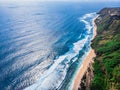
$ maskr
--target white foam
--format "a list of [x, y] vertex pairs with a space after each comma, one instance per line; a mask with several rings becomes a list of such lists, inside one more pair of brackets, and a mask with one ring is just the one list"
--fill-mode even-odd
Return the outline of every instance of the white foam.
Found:
[[[54, 64], [48, 69], [36, 83], [29, 87], [24, 90], [47, 90], [51, 88], [58, 87], [59, 87], [60, 83], [61, 84], [65, 77], [67, 72], [68, 66], [69, 68], [68, 62], [70, 62], [70, 60], [74, 57], [79, 54], [79, 51], [83, 48], [86, 41], [87, 41], [88, 37], [86, 37], [86, 38], [75, 43], [74, 42], [74, 46], [73, 49], [72, 49], [64, 55], [60, 56], [57, 60], [55, 60]], [[72, 61], [74, 62], [78, 59], [76, 58]]]
[[83, 17], [79, 18], [80, 21], [85, 23], [86, 28], [88, 31], [89, 33], [90, 31], [91, 30], [93, 26], [92, 27], [91, 22], [90, 22], [85, 19], [91, 18], [92, 21], [92, 18], [96, 16], [96, 15], [95, 11], [94, 13], [85, 14]]
[[[75, 57], [79, 54], [80, 49], [81, 51], [82, 49], [86, 43], [88, 40], [89, 42], [89, 36], [91, 35], [87, 35], [86, 37], [81, 40], [78, 41], [73, 44], [73, 48], [69, 49], [71, 50], [69, 51], [65, 54], [61, 56], [58, 57], [54, 62], [50, 68], [45, 72], [44, 73], [36, 83], [24, 89], [27, 90], [42, 90], [57, 89], [61, 84], [63, 80], [64, 80], [67, 73], [67, 68], [68, 70], [69, 64], [67, 63], [71, 62], [71, 59], [73, 63], [74, 62], [79, 59]], [[85, 23], [88, 30], [91, 29], [90, 23], [84, 19], [91, 18], [93, 17], [93, 13], [91, 14], [87, 14], [81, 18], [81, 22], [82, 21]], [[81, 35], [80, 36], [81, 38]], [[75, 59], [72, 59], [73, 58]]]
[[[80, 22], [83, 22], [85, 24], [86, 28], [84, 28], [88, 30], [87, 33], [88, 34], [90, 33], [93, 28], [94, 25], [93, 24], [91, 25], [93, 18], [96, 17], [96, 13], [95, 12], [93, 13], [85, 14], [83, 17], [79, 18]], [[74, 81], [76, 75], [83, 66], [83, 64], [82, 66], [83, 61], [88, 54], [88, 52], [89, 52], [91, 48], [89, 50], [85, 52], [85, 53], [81, 58], [82, 61], [79, 63], [78, 68], [75, 73], [73, 78], [72, 79], [71, 85], [68, 89], [68, 90], [72, 90], [73, 89]], [[90, 35], [87, 36], [87, 37], [89, 40], [90, 42], [92, 40], [92, 36], [91, 38]], [[92, 19], [89, 21], [87, 21], [87, 17], [88, 18]], [[90, 37], [90, 38], [89, 39], [89, 37]], [[89, 45], [90, 45], [90, 44], [89, 43]]]

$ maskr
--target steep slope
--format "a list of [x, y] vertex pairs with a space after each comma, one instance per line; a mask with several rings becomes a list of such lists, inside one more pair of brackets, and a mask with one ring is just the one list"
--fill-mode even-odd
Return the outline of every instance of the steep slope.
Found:
[[120, 8], [103, 8], [99, 13], [98, 12], [99, 16], [95, 21], [95, 22], [97, 26], [97, 34], [98, 34], [94, 40], [93, 41], [92, 46], [95, 50], [97, 56], [96, 57], [94, 61], [95, 61], [94, 66], [94, 78], [91, 85], [91, 90], [120, 90]]
[[96, 56], [95, 60], [94, 58], [94, 63], [90, 63], [89, 67], [88, 68], [81, 81], [80, 88], [79, 86], [78, 90], [120, 90], [120, 8], [105, 8], [98, 12], [99, 16], [95, 21], [95, 22], [97, 26], [97, 36], [95, 38], [92, 42], [92, 48], [95, 50]]

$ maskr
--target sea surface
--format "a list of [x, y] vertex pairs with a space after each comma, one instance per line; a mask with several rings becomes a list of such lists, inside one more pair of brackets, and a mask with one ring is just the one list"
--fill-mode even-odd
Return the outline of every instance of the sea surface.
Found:
[[84, 59], [91, 48], [90, 46], [93, 35], [93, 28], [92, 21], [97, 15], [96, 13], [101, 9], [105, 7], [118, 7], [120, 4], [117, 2], [92, 3], [92, 2], [87, 3], [69, 2], [35, 2], [29, 3], [31, 2], [22, 3], [12, 2], [8, 3], [4, 2], [0, 2], [0, 90], [57, 90], [71, 90], [76, 73], [78, 69], [81, 66]]

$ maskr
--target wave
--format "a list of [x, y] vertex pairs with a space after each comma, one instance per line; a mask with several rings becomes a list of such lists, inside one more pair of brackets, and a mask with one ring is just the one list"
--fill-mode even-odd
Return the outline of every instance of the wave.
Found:
[[[79, 20], [85, 23], [85, 28], [86, 26], [85, 31], [87, 28], [87, 34], [85, 35], [83, 34], [78, 37], [81, 38], [77, 41], [78, 42], [73, 43], [73, 47], [66, 53], [65, 54], [60, 56], [56, 59], [55, 58], [54, 62], [47, 71], [45, 71], [38, 81], [32, 85], [24, 89], [27, 90], [51, 90], [49, 89], [54, 90], [56, 90], [62, 83], [66, 76], [68, 68], [70, 67], [71, 63], [73, 63], [78, 60], [78, 56], [80, 52], [87, 43], [88, 45], [88, 43], [91, 39], [90, 40], [91, 36], [89, 34], [91, 31], [92, 27], [91, 22], [87, 21], [87, 19], [91, 19], [97, 14], [93, 13], [89, 13], [91, 14], [85, 14], [83, 17], [79, 18]], [[80, 37], [84, 36], [86, 37], [82, 38]], [[90, 44], [89, 42], [88, 48], [89, 48]]]
[[[79, 18], [80, 21], [84, 23], [85, 23], [85, 27], [88, 31], [88, 33], [92, 31], [90, 31], [92, 28], [93, 27], [91, 22], [92, 22], [92, 18], [96, 16], [96, 12], [92, 13], [86, 14], [84, 16]], [[89, 19], [91, 20], [89, 21], [87, 21], [88, 18]], [[91, 19], [90, 19], [90, 18], [91, 18]]]

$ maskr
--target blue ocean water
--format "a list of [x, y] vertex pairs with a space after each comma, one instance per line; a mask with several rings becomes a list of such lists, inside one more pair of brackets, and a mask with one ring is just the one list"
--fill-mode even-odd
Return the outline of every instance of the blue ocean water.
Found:
[[97, 16], [96, 12], [105, 7], [118, 7], [120, 3], [116, 2], [97, 3], [92, 3], [58, 2], [35, 2], [33, 3], [0, 3], [0, 60], [0, 89], [3, 90], [23, 90], [21, 89], [30, 90], [67, 90], [71, 89], [75, 73], [77, 69], [81, 66], [85, 56], [89, 52], [90, 48], [91, 41], [93, 34], [93, 29], [92, 20]]

